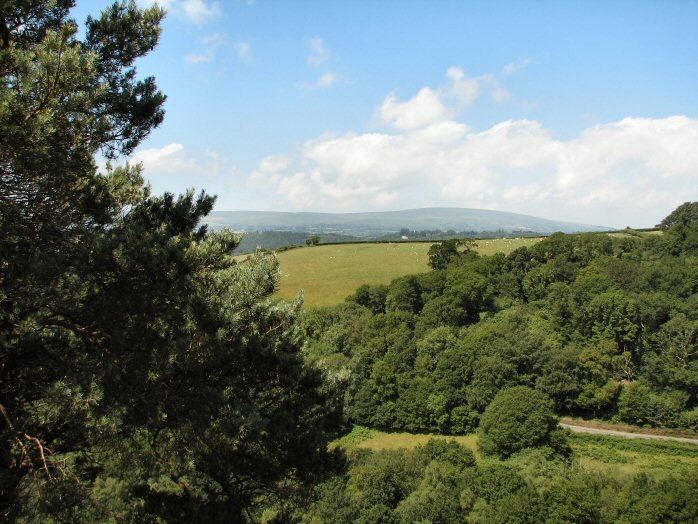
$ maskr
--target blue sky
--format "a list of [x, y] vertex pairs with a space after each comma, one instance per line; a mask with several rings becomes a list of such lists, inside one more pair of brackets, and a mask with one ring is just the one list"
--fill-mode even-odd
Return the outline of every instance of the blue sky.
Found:
[[[217, 210], [359, 211], [448, 206], [500, 209], [556, 219], [623, 227], [653, 226], [681, 202], [698, 199], [698, 1], [512, 2], [403, 1], [171, 0], [159, 3], [168, 9], [160, 45], [137, 65], [140, 75], [153, 75], [168, 97], [165, 123], [144, 142], [130, 161], [142, 162], [145, 175], [156, 191], [180, 192], [192, 187], [218, 195]], [[79, 0], [73, 16], [80, 22], [110, 2]]]

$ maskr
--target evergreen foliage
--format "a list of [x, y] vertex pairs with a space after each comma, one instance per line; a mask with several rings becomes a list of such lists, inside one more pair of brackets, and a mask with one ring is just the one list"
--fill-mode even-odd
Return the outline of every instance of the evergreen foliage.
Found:
[[231, 255], [240, 238], [228, 231], [210, 233], [199, 224], [212, 207], [215, 198], [202, 194], [152, 196], [137, 165], [98, 170], [93, 157], [98, 152], [114, 157], [131, 152], [163, 118], [163, 97], [152, 78], [137, 79], [134, 61], [156, 47], [163, 12], [158, 6], [140, 10], [133, 1], [113, 4], [98, 19], [88, 19], [84, 41], [77, 38], [77, 27], [67, 19], [71, 1], [27, 0], [0, 4], [0, 327], [0, 519], [22, 521], [239, 522], [261, 501], [273, 496], [289, 503], [332, 464], [326, 445], [339, 420], [318, 373], [305, 365], [299, 352], [303, 341], [296, 320], [300, 305], [270, 302], [279, 270], [274, 259], [255, 256], [238, 265]]

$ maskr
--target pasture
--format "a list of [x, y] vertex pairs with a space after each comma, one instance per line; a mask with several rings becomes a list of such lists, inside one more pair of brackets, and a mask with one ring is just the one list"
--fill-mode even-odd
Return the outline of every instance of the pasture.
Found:
[[[302, 289], [304, 293], [304, 307], [319, 307], [335, 305], [341, 302], [363, 284], [387, 284], [397, 277], [428, 271], [428, 252], [431, 242], [396, 242], [394, 243], [367, 243], [323, 245], [294, 249], [277, 254], [280, 264], [281, 277], [276, 295], [280, 299], [291, 300]], [[503, 238], [478, 240], [478, 252], [484, 255], [491, 255], [497, 252], [508, 253], [521, 246], [532, 246], [542, 238]]]
[[649, 473], [659, 477], [678, 474], [698, 469], [698, 445], [694, 444], [677, 442], [644, 440], [610, 436], [582, 434], [573, 434], [570, 438], [570, 443], [581, 467], [588, 471], [595, 471], [608, 476], [613, 476], [618, 478], [630, 476], [640, 473]]
[[[658, 477], [681, 474], [698, 468], [698, 446], [694, 444], [664, 441], [654, 441], [598, 435], [576, 434], [569, 435], [569, 442], [572, 448], [577, 462], [584, 470], [620, 479], [643, 473]], [[436, 435], [401, 433], [389, 433], [356, 426], [353, 431], [336, 442], [340, 446], [366, 448], [376, 451], [402, 448], [411, 449], [424, 444], [431, 438], [452, 439], [475, 452], [476, 458], [481, 459], [477, 449], [477, 434], [471, 434], [451, 437]]]
[[437, 439], [454, 440], [465, 447], [470, 448], [478, 457], [477, 442], [477, 436], [473, 434], [454, 436], [447, 436], [432, 434], [390, 433], [372, 430], [368, 430], [361, 437], [356, 439], [355, 445], [360, 448], [367, 448], [375, 451], [382, 450], [391, 450], [403, 448], [411, 449], [421, 445], [425, 445], [430, 439]]

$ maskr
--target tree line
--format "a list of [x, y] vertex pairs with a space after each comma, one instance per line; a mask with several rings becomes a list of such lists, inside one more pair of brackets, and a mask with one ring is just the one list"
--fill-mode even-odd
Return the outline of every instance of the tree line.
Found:
[[[353, 447], [349, 452], [350, 466], [344, 474], [334, 476], [316, 486], [315, 497], [305, 506], [283, 519], [304, 523], [329, 523], [395, 524], [420, 522], [466, 524], [613, 523], [623, 524], [696, 522], [698, 510], [695, 494], [698, 487], [698, 476], [694, 470], [683, 476], [655, 478], [643, 474], [624, 479], [587, 471], [574, 462], [539, 448], [528, 448], [505, 461], [474, 458], [473, 452], [454, 441], [433, 440], [412, 450], [403, 449], [374, 451]], [[279, 517], [278, 509], [267, 511], [270, 519]]]

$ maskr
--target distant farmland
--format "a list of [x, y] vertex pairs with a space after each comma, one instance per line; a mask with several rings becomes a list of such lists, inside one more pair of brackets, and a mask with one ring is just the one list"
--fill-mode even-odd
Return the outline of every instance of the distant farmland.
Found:
[[[429, 270], [427, 253], [431, 244], [423, 242], [397, 242], [395, 243], [377, 243], [322, 245], [308, 248], [300, 248], [279, 253], [281, 278], [276, 296], [283, 299], [291, 299], [303, 288], [305, 298], [304, 307], [330, 306], [341, 302], [358, 287], [363, 284], [386, 284], [400, 276], [422, 272]], [[521, 246], [530, 246], [541, 240], [540, 238], [518, 238], [514, 239], [491, 239], [478, 241], [478, 251], [485, 256], [499, 252], [508, 253]]]

